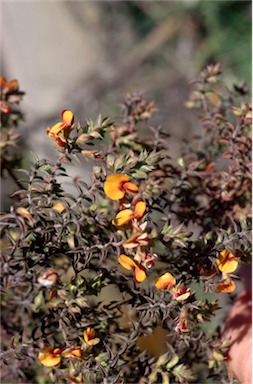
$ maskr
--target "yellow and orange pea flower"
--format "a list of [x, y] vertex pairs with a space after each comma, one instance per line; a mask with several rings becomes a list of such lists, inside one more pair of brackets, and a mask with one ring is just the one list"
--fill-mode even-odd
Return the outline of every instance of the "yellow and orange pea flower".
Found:
[[230, 273], [234, 272], [237, 268], [238, 266], [238, 262], [240, 259], [240, 258], [233, 254], [228, 251], [229, 250], [224, 249], [219, 255], [216, 261], [218, 267], [221, 272]]
[[120, 227], [124, 226], [128, 224], [135, 219], [139, 220], [144, 216], [146, 209], [146, 204], [145, 202], [141, 200], [137, 200], [134, 204], [134, 210], [128, 209], [124, 209], [120, 211], [112, 222], [112, 224], [118, 227]]
[[233, 280], [230, 276], [225, 273], [224, 274], [224, 278], [218, 285], [215, 290], [215, 293], [231, 293], [235, 291], [236, 287], [236, 286]]
[[74, 346], [72, 347], [67, 349], [62, 352], [62, 356], [65, 357], [71, 357], [75, 358], [79, 360], [81, 359], [83, 355], [83, 350], [79, 347], [81, 346]]
[[74, 121], [74, 117], [73, 113], [69, 110], [63, 110], [62, 113], [62, 121], [55, 124], [52, 128], [48, 127], [47, 130], [47, 135], [55, 142], [58, 147], [66, 147], [67, 143], [67, 138], [68, 138]]
[[173, 298], [177, 301], [184, 301], [188, 299], [188, 298], [191, 294], [190, 288], [185, 285], [177, 286], [176, 285], [176, 281], [172, 274], [166, 272], [157, 279], [155, 284], [156, 288], [162, 290], [166, 290], [168, 289], [171, 293]]
[[50, 347], [45, 347], [43, 350], [43, 352], [39, 352], [38, 357], [38, 358], [43, 365], [47, 367], [52, 367], [58, 365], [61, 361], [62, 355], [61, 357], [62, 350], [59, 348], [52, 347], [48, 346]]
[[109, 176], [108, 175], [104, 183], [104, 189], [105, 193], [110, 199], [115, 200], [119, 200], [123, 199], [126, 193], [127, 192], [135, 196], [138, 192], [138, 187], [134, 183], [130, 182], [130, 178], [128, 175], [122, 174], [113, 174]]
[[122, 267], [128, 270], [134, 270], [134, 280], [136, 283], [140, 283], [144, 281], [146, 278], [146, 274], [145, 269], [132, 259], [124, 254], [121, 254], [118, 258], [118, 262], [120, 263]]
[[96, 337], [96, 333], [94, 328], [88, 327], [83, 333], [85, 343], [91, 346], [98, 344], [100, 341], [100, 339]]

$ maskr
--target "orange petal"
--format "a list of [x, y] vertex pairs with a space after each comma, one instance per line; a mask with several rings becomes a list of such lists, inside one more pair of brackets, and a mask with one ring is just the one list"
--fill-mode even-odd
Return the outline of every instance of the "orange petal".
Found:
[[113, 219], [112, 224], [118, 227], [119, 227], [123, 226], [127, 224], [134, 219], [134, 215], [133, 211], [129, 209], [125, 209], [125, 210], [120, 211], [116, 216], [114, 220]]
[[99, 343], [100, 341], [100, 339], [99, 338], [96, 338], [92, 339], [88, 341], [87, 342], [88, 345], [95, 345]]
[[157, 279], [155, 285], [157, 289], [160, 289], [164, 290], [166, 289], [170, 286], [174, 286], [176, 284], [176, 280], [175, 279], [170, 273], [166, 272]]
[[229, 278], [221, 282], [220, 283], [215, 290], [215, 293], [233, 293], [236, 288], [236, 286], [233, 280], [229, 277]]
[[106, 178], [104, 185], [104, 190], [106, 194], [110, 199], [114, 200], [118, 200], [123, 198], [125, 194], [125, 192], [122, 186], [123, 186], [124, 182], [126, 182], [130, 180], [129, 176], [122, 174], [112, 174]]
[[233, 254], [226, 250], [222, 250], [224, 251], [220, 252], [218, 259], [216, 259], [216, 262], [218, 267], [221, 272], [230, 273], [234, 272], [237, 269], [238, 265], [238, 258], [233, 255]]
[[61, 356], [60, 353], [54, 354], [53, 351], [51, 352], [40, 352], [38, 355], [38, 357], [41, 363], [45, 366], [50, 367], [55, 366], [59, 364], [61, 360]]
[[86, 329], [83, 334], [84, 334], [84, 341], [89, 345], [95, 345], [99, 343], [100, 341], [100, 339], [99, 338], [95, 338], [95, 335], [96, 333], [94, 328], [93, 328], [90, 327]]
[[58, 133], [64, 129], [64, 124], [61, 122], [59, 122], [55, 124], [48, 132], [49, 135], [49, 133], [51, 134], [58, 135]]
[[146, 278], [146, 274], [145, 270], [137, 266], [136, 266], [134, 274], [134, 278], [135, 282], [139, 283], [143, 282]]
[[141, 200], [137, 200], [134, 205], [134, 217], [138, 219], [141, 219], [143, 216], [146, 210], [146, 203]]
[[95, 337], [95, 329], [90, 327], [89, 327], [82, 333], [84, 334], [84, 338], [85, 342], [87, 342]]
[[131, 182], [124, 182], [123, 186], [124, 190], [134, 195], [137, 194], [139, 189], [138, 186], [137, 186]]
[[68, 110], [63, 110], [62, 113], [62, 120], [65, 126], [69, 127], [73, 124], [74, 120], [74, 113], [73, 115], [72, 111]]
[[137, 267], [137, 265], [134, 260], [133, 260], [129, 257], [123, 254], [122, 254], [118, 257], [118, 261], [125, 269], [130, 270], [131, 270]]

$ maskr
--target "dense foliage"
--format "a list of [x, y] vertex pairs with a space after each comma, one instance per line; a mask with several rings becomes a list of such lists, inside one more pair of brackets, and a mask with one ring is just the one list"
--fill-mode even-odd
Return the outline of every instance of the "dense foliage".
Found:
[[[63, 110], [61, 121], [44, 131], [60, 153], [55, 163], [37, 158], [31, 168], [15, 172], [10, 167], [16, 156], [12, 146], [18, 121], [23, 115], [16, 110], [22, 94], [17, 83], [1, 78], [2, 166], [14, 179], [18, 173], [19, 189], [13, 195], [13, 207], [1, 215], [2, 275], [2, 340], [3, 382], [74, 383], [150, 383], [226, 381], [225, 358], [229, 340], [222, 340], [218, 331], [207, 332], [205, 326], [218, 311], [218, 293], [230, 294], [235, 290], [236, 271], [239, 265], [250, 262], [251, 143], [250, 133], [251, 107], [244, 99], [248, 92], [245, 84], [238, 84], [229, 90], [222, 83], [220, 65], [208, 66], [193, 84], [194, 89], [185, 105], [198, 111], [203, 129], [198, 138], [188, 144], [185, 154], [174, 164], [169, 155], [170, 140], [161, 128], [149, 127], [148, 120], [156, 110], [154, 103], [146, 101], [141, 94], [128, 95], [122, 104], [121, 115], [113, 119], [100, 117], [95, 121], [79, 122], [71, 111]], [[83, 179], [80, 175], [70, 176], [66, 168], [68, 164], [82, 164], [85, 168], [88, 160], [90, 172]], [[154, 352], [148, 339], [153, 333], [158, 351]], [[207, 300], [206, 292], [216, 293], [214, 300]]]

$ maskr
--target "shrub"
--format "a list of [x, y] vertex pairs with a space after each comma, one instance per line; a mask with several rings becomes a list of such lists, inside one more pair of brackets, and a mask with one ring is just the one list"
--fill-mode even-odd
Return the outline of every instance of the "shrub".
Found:
[[[156, 109], [154, 102], [149, 102], [140, 94], [127, 95], [121, 109], [121, 115], [113, 119], [99, 116], [96, 121], [79, 122], [71, 111], [64, 110], [60, 121], [46, 131], [59, 153], [56, 163], [37, 158], [29, 170], [25, 169], [14, 172], [10, 165], [16, 154], [9, 151], [10, 136], [15, 130], [12, 125], [23, 115], [15, 113], [14, 106], [22, 97], [18, 84], [1, 78], [1, 113], [3, 138], [2, 167], [11, 169], [10, 176], [17, 180], [19, 188], [13, 195], [13, 207], [1, 215], [2, 275], [2, 344], [3, 382], [74, 383], [150, 383], [226, 381], [225, 361], [228, 341], [220, 338], [220, 327], [214, 330], [210, 325], [219, 307], [218, 293], [231, 294], [235, 289], [238, 265], [250, 262], [250, 235], [251, 170], [250, 166], [251, 148], [250, 134], [251, 114], [250, 105], [244, 101], [240, 103], [247, 93], [246, 85], [239, 84], [229, 91], [222, 83], [220, 65], [208, 66], [193, 84], [194, 89], [185, 105], [198, 111], [203, 132], [189, 144], [185, 153], [176, 163], [170, 159], [168, 147], [169, 139], [161, 128], [149, 127], [148, 121]], [[68, 164], [86, 164], [88, 160], [90, 172], [85, 180], [78, 176], [71, 177], [66, 169]], [[63, 179], [75, 189], [70, 193], [65, 187]]]

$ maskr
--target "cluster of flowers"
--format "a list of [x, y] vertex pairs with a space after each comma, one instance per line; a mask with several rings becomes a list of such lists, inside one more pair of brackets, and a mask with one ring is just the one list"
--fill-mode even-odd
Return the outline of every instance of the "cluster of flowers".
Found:
[[[131, 252], [135, 251], [135, 254], [130, 257], [125, 254], [121, 254], [118, 258], [119, 263], [127, 270], [134, 270], [134, 279], [136, 283], [142, 283], [147, 277], [146, 271], [154, 266], [154, 261], [157, 257], [157, 255], [150, 252], [146, 249], [150, 242], [150, 236], [146, 230], [147, 226], [147, 221], [142, 221], [145, 216], [147, 207], [145, 202], [137, 197], [139, 191], [139, 187], [130, 181], [130, 176], [123, 174], [112, 174], [105, 179], [104, 188], [105, 193], [110, 199], [119, 201], [118, 205], [120, 210], [117, 214], [112, 223], [117, 229], [124, 230], [127, 235], [131, 235], [122, 243], [125, 252]], [[133, 196], [133, 200], [128, 196]]]
[[[154, 266], [154, 261], [158, 256], [150, 252], [146, 249], [150, 242], [149, 234], [146, 230], [147, 222], [142, 220], [145, 216], [146, 212], [146, 203], [137, 197], [139, 191], [139, 187], [130, 181], [130, 176], [123, 174], [112, 174], [106, 178], [104, 185], [105, 194], [112, 200], [118, 200], [118, 205], [120, 210], [116, 215], [112, 223], [118, 229], [125, 230], [127, 234], [130, 230], [130, 237], [122, 243], [125, 250], [135, 250], [135, 254], [130, 256], [122, 253], [118, 258], [119, 263], [127, 270], [134, 270], [134, 278], [135, 282], [140, 283], [146, 279], [147, 275], [146, 271]], [[232, 293], [235, 289], [235, 284], [230, 274], [236, 270], [238, 266], [239, 257], [224, 249], [219, 255], [216, 261], [218, 269], [222, 272], [222, 279], [219, 283], [215, 291], [217, 293]], [[184, 285], [177, 284], [175, 278], [168, 272], [166, 272], [156, 280], [156, 289], [169, 290], [176, 301], [185, 301], [191, 294], [190, 288]], [[214, 276], [217, 275], [217, 268], [214, 268], [210, 275]], [[128, 196], [134, 196], [131, 201]]]
[[[50, 346], [45, 346], [42, 351], [38, 353], [38, 358], [43, 365], [48, 367], [52, 367], [58, 365], [61, 361], [62, 357], [69, 358], [74, 358], [80, 360], [83, 356], [86, 349], [95, 345], [99, 343], [100, 339], [96, 335], [95, 328], [89, 327], [83, 331], [83, 341], [84, 341], [82, 346], [76, 346], [76, 345], [66, 349]], [[48, 270], [38, 278], [38, 283], [47, 288], [54, 288], [50, 290], [49, 299], [51, 300], [55, 293], [54, 286], [60, 283], [59, 276], [54, 270]]]
[[[146, 203], [137, 197], [139, 187], [130, 181], [130, 176], [123, 174], [112, 174], [106, 178], [104, 185], [104, 190], [106, 194], [110, 199], [119, 201], [119, 206], [120, 210], [112, 222], [118, 229], [124, 229], [130, 232], [130, 237], [122, 243], [125, 250], [136, 251], [132, 257], [122, 254], [118, 258], [119, 263], [127, 270], [134, 270], [134, 278], [135, 282], [140, 283], [146, 279], [147, 275], [147, 270], [154, 266], [154, 261], [158, 256], [147, 249], [150, 243], [150, 236], [146, 230], [147, 226], [147, 221], [141, 220], [145, 217], [146, 209]], [[175, 278], [167, 271], [155, 281], [156, 288], [162, 290], [169, 290], [176, 301], [186, 301], [191, 294], [190, 288], [184, 285], [177, 284]], [[128, 194], [135, 196], [131, 202], [126, 196]], [[133, 209], [129, 208], [133, 205]]]
[[[84, 349], [79, 346], [75, 346], [68, 348], [64, 350], [50, 346], [44, 347], [42, 352], [39, 352], [38, 357], [41, 363], [45, 366], [50, 367], [58, 365], [61, 361], [62, 357], [70, 357], [75, 358], [79, 360], [81, 359], [84, 353]], [[87, 347], [97, 345], [100, 341], [100, 339], [96, 337], [95, 328], [88, 327], [83, 333], [84, 341]]]

